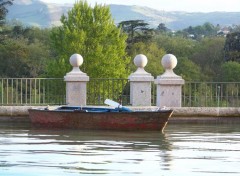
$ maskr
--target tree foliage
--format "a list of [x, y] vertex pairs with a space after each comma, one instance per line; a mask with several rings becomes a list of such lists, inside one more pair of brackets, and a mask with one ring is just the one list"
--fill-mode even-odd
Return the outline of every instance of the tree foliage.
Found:
[[169, 32], [171, 32], [171, 30], [169, 28], [168, 29], [164, 23], [160, 23], [157, 27], [155, 31], [161, 34]]
[[221, 68], [220, 77], [221, 81], [228, 82], [240, 82], [240, 64], [238, 62], [230, 61], [225, 63], [221, 66]]
[[180, 57], [179, 59], [178, 57], [178, 62], [177, 66], [174, 70], [174, 72], [178, 75], [182, 76], [183, 79], [187, 81], [198, 81], [203, 80], [203, 76], [201, 72], [201, 68], [195, 63], [189, 59], [185, 57]]
[[0, 28], [5, 22], [6, 15], [8, 12], [7, 6], [12, 5], [13, 4], [13, 0], [0, 0]]
[[46, 46], [39, 42], [28, 44], [28, 41], [25, 39], [14, 40], [12, 39], [8, 39], [4, 41], [4, 44], [0, 44], [0, 73], [1, 77], [9, 77], [13, 78], [26, 77], [39, 77], [43, 72], [45, 65], [46, 60], [49, 56], [47, 51], [49, 51], [49, 50]]
[[0, 43], [0, 76], [3, 77], [38, 77], [44, 73], [45, 64], [47, 59], [51, 57], [50, 49], [48, 44], [49, 42], [49, 30], [29, 27], [17, 26], [5, 26], [1, 32], [2, 39]]
[[[62, 15], [61, 20], [62, 26], [53, 29], [51, 37], [54, 49], [55, 49], [58, 55], [58, 59], [51, 62], [47, 70], [49, 76], [62, 77], [72, 69], [69, 63], [69, 58], [72, 54], [77, 53], [82, 54], [84, 61], [83, 66], [81, 70], [87, 73], [91, 78], [105, 78], [109, 77], [116, 78], [126, 78], [128, 74], [126, 66], [129, 62], [129, 57], [126, 56], [125, 47], [126, 49], [126, 43], [125, 43], [127, 36], [121, 32], [121, 30], [115, 26], [114, 22], [111, 16], [110, 10], [108, 6], [96, 4], [93, 8], [85, 1], [79, 1], [74, 4], [73, 8], [69, 11], [67, 15]], [[54, 70], [55, 68], [59, 68], [58, 70]]]
[[[192, 27], [175, 33], [169, 32], [165, 32], [166, 26], [162, 23], [154, 30], [148, 27], [148, 24], [141, 20], [125, 21], [121, 23], [121, 29], [115, 26], [110, 14], [109, 7], [100, 5], [95, 5], [95, 7], [90, 7], [85, 1], [79, 1], [68, 14], [61, 17], [62, 26], [49, 29], [43, 29], [32, 27], [24, 27], [20, 22], [15, 22], [12, 25], [6, 24], [1, 28], [0, 35], [0, 76], [3, 77], [62, 77], [72, 69], [69, 63], [69, 59], [72, 54], [77, 53], [81, 54], [85, 60], [80, 70], [85, 72], [92, 78], [127, 78], [131, 72], [136, 71], [136, 67], [131, 60], [138, 54], [145, 54], [149, 60], [145, 70], [155, 76], [164, 72], [160, 62], [164, 54], [170, 53], [175, 55], [178, 60], [178, 64], [174, 71], [181, 76], [187, 81], [237, 81], [236, 72], [238, 68], [235, 62], [228, 65], [228, 61], [235, 61], [239, 62], [239, 26], [233, 26], [228, 36], [214, 36], [214, 31], [220, 27], [206, 23], [201, 26]], [[205, 36], [197, 39], [187, 37], [188, 33], [201, 31], [197, 34]], [[145, 30], [149, 32], [150, 37], [144, 33]], [[126, 43], [128, 34], [128, 43]], [[51, 34], [51, 43], [50, 40], [50, 32]]]
[[187, 32], [185, 34], [189, 35], [193, 35], [192, 38], [195, 39], [201, 39], [202, 37], [209, 36], [207, 37], [211, 36], [215, 36], [216, 35], [218, 30], [219, 30], [219, 26], [215, 26], [212, 24], [208, 22], [204, 23], [203, 25], [199, 25], [194, 27], [190, 26], [187, 28], [182, 30], [183, 32]]
[[213, 37], [209, 38], [205, 38], [199, 41], [197, 46], [194, 51], [194, 52], [190, 58], [193, 61], [198, 65], [199, 65], [202, 71], [206, 76], [205, 77], [206, 80], [216, 80], [217, 76], [221, 68], [220, 67], [224, 61], [223, 51], [225, 39], [222, 37]]
[[128, 21], [123, 21], [119, 23], [119, 27], [121, 27], [124, 32], [128, 34], [128, 40], [127, 38], [128, 45], [131, 45], [135, 43], [142, 42], [147, 42], [151, 40], [153, 36], [153, 29], [149, 28], [149, 24], [145, 22], [142, 20], [130, 20]]
[[155, 40], [159, 47], [163, 48], [166, 52], [167, 53], [173, 54], [177, 57], [185, 57], [189, 58], [195, 50], [196, 42], [191, 39], [187, 39], [182, 37], [176, 36], [175, 37], [163, 35], [159, 35], [155, 37]]
[[224, 44], [225, 60], [228, 61], [233, 61], [240, 62], [240, 31], [238, 32], [234, 32], [227, 35], [225, 45]]

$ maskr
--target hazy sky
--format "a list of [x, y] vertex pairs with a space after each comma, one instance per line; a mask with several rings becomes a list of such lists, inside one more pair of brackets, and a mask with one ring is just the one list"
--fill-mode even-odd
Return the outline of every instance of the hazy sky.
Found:
[[[175, 10], [179, 11], [198, 12], [208, 12], [219, 11], [236, 12], [240, 12], [240, 0], [86, 0], [92, 5], [93, 5], [97, 2], [99, 4], [115, 4], [132, 5], [136, 5], [145, 6], [153, 8], [160, 10], [170, 11]], [[76, 1], [74, 0], [42, 0], [42, 1], [54, 3], [73, 3]]]

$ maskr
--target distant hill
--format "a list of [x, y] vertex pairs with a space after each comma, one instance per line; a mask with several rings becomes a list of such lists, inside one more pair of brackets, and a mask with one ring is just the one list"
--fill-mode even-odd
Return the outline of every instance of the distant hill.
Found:
[[[178, 30], [186, 28], [190, 26], [195, 26], [204, 24], [205, 22], [209, 22], [215, 25], [219, 24], [219, 25], [223, 26], [240, 25], [240, 12], [220, 12], [202, 13], [198, 12], [194, 13], [175, 11], [161, 11], [154, 9], [146, 7], [138, 6], [114, 5], [110, 5], [111, 12], [116, 24], [122, 21], [131, 20], [143, 20], [148, 23], [153, 27], [157, 27], [160, 23], [164, 23], [167, 27], [173, 30]], [[53, 26], [60, 25], [60, 21], [59, 20], [62, 14], [66, 14], [66, 12], [72, 8], [73, 4], [66, 4], [62, 5], [51, 3], [45, 3], [39, 0], [14, 0], [14, 5], [9, 7], [9, 12], [7, 16], [7, 20], [13, 20], [15, 19], [20, 21], [26, 25], [31, 25], [41, 27], [49, 27]]]

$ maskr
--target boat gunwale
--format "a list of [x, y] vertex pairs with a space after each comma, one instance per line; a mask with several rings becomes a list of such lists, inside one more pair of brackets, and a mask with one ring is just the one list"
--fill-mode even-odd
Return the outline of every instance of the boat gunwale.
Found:
[[171, 109], [163, 110], [149, 111], [145, 110], [141, 111], [143, 110], [137, 111], [109, 111], [110, 112], [106, 111], [90, 111], [88, 112], [79, 110], [75, 109], [77, 110], [72, 109], [68, 110], [67, 109], [63, 110], [56, 109], [52, 110], [40, 109], [30, 109], [27, 111], [35, 111], [46, 112], [50, 113], [48, 112], [54, 113], [52, 112], [65, 113], [97, 113], [95, 114], [104, 113], [122, 113], [120, 114], [126, 113], [130, 113], [128, 114], [134, 113], [132, 114], [139, 113], [150, 113], [148, 114], [155, 113], [166, 113], [170, 112], [173, 113], [173, 110]]

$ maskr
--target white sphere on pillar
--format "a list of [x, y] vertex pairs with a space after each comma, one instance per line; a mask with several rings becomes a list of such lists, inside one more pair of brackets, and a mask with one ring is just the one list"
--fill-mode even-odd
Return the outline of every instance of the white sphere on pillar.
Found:
[[172, 54], [168, 54], [164, 55], [161, 61], [163, 67], [166, 69], [172, 70], [173, 69], [177, 66], [177, 58]]
[[71, 65], [74, 67], [78, 67], [82, 65], [83, 63], [83, 57], [79, 54], [73, 54], [70, 58], [69, 60]]
[[139, 68], [144, 68], [147, 64], [148, 60], [146, 56], [142, 54], [138, 54], [140, 55], [136, 55], [134, 59], [134, 64]]

